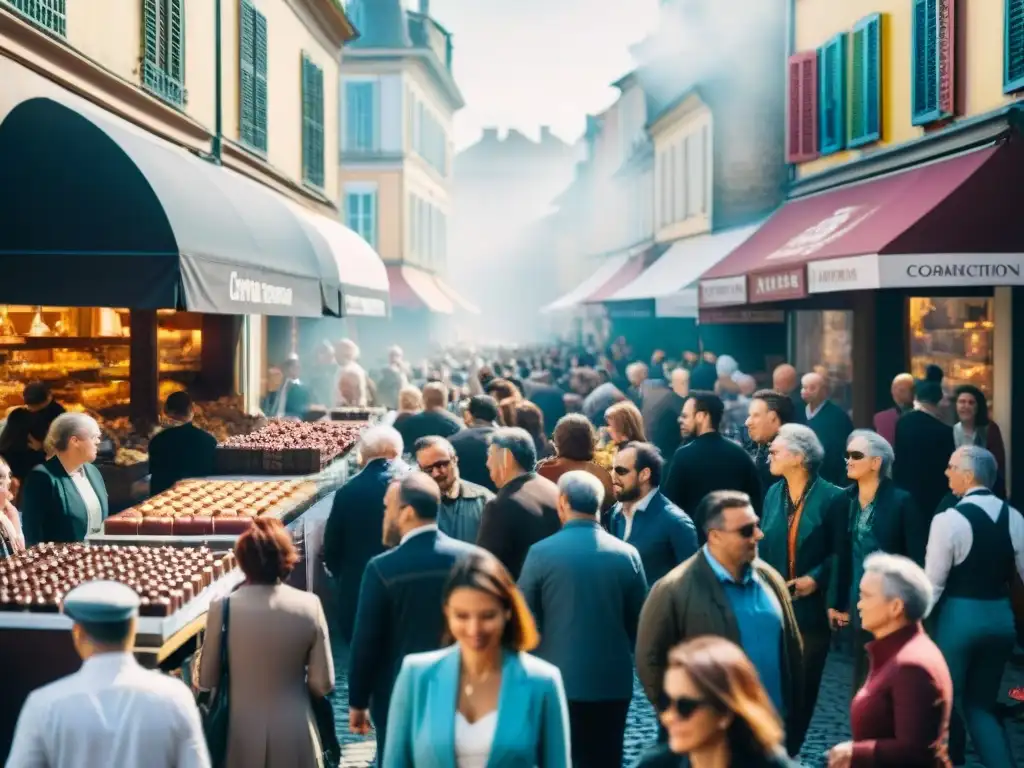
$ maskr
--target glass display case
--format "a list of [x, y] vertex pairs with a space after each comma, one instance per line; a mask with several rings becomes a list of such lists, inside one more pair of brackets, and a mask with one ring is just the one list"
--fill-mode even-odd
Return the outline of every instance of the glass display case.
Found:
[[[22, 404], [21, 393], [27, 382], [38, 381], [48, 384], [55, 398], [67, 407], [99, 412], [126, 405], [129, 400], [130, 360], [130, 314], [128, 310], [109, 308], [82, 308], [9, 305], [0, 307], [0, 419], [12, 407]], [[202, 334], [201, 315], [161, 309], [158, 313], [158, 354], [161, 397], [189, 385], [201, 366]]]
[[936, 364], [945, 373], [944, 386], [948, 394], [959, 385], [968, 384], [975, 386], [984, 393], [988, 401], [989, 413], [993, 412], [994, 360], [994, 299], [985, 297], [969, 298], [934, 298], [914, 297], [909, 299], [910, 342], [911, 348], [911, 373], [917, 378], [923, 378], [927, 365]]
[[826, 377], [831, 386], [830, 398], [849, 413], [852, 409], [853, 357], [853, 312], [838, 310], [802, 310], [793, 312], [794, 365], [801, 374], [816, 371]]

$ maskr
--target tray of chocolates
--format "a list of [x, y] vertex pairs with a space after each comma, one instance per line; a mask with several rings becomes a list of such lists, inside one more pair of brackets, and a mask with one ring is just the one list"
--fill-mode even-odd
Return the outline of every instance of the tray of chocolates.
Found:
[[279, 480], [257, 481], [229, 480], [186, 480], [178, 483], [170, 489], [143, 502], [107, 518], [104, 522], [104, 534], [123, 536], [183, 536], [238, 535], [248, 529], [256, 516], [272, 516], [289, 522], [316, 501], [318, 494], [317, 484], [310, 480]]
[[326, 421], [306, 422], [280, 420], [270, 422], [264, 427], [252, 433], [233, 437], [218, 445], [216, 453], [216, 466], [219, 473], [298, 475], [319, 473], [337, 458], [347, 453], [355, 445], [367, 423]]
[[62, 597], [78, 584], [94, 580], [116, 580], [134, 589], [141, 597], [140, 613], [142, 617], [167, 617], [183, 609], [208, 587], [236, 567], [233, 553], [216, 553], [205, 547], [182, 548], [43, 543], [0, 562], [0, 612], [60, 613]]

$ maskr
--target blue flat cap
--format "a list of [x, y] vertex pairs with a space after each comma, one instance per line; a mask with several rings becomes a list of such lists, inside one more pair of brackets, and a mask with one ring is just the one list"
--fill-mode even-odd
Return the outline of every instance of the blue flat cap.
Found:
[[74, 621], [92, 623], [110, 623], [126, 621], [138, 615], [140, 599], [134, 590], [119, 582], [107, 580], [96, 580], [79, 585], [67, 593], [63, 600], [63, 612]]

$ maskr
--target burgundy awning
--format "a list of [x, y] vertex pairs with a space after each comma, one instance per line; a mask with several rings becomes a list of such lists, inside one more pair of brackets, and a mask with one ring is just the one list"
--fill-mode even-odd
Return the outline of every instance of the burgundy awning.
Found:
[[[876, 259], [874, 282], [878, 282], [878, 265], [886, 263], [881, 254], [939, 253], [943, 254], [998, 253], [1024, 249], [1024, 235], [1007, 220], [998, 222], [994, 211], [1009, 211], [1006, 200], [1015, 187], [1011, 179], [1024, 169], [1022, 150], [1013, 144], [989, 147], [872, 180], [788, 202], [751, 237], [701, 277], [700, 307], [712, 307], [760, 303], [804, 297], [808, 294], [808, 262], [866, 256]], [[850, 284], [850, 288], [867, 287], [863, 284]]]

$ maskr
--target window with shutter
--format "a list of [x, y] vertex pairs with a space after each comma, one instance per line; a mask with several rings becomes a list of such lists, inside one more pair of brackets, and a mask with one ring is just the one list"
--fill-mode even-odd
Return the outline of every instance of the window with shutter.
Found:
[[788, 60], [787, 123], [787, 162], [792, 163], [804, 162], [818, 157], [818, 51], [809, 51], [792, 55]]
[[1024, 0], [1005, 0], [1004, 47], [1004, 92], [1009, 93], [1024, 89]]
[[914, 0], [912, 62], [912, 124], [924, 125], [950, 117], [954, 114], [954, 12], [955, 0]]
[[854, 148], [878, 141], [881, 137], [881, 50], [882, 20], [878, 13], [857, 22], [851, 35], [851, 56], [849, 102], [849, 147]]
[[8, 4], [36, 24], [63, 37], [66, 36], [66, 27], [67, 21], [65, 0], [7, 0]]
[[302, 111], [302, 139], [303, 181], [319, 188], [323, 188], [325, 172], [324, 141], [324, 111], [323, 70], [303, 54], [301, 61]]
[[842, 150], [846, 144], [846, 34], [842, 33], [826, 43], [819, 51], [819, 137], [821, 154], [830, 154]]
[[240, 31], [239, 50], [240, 86], [239, 90], [240, 140], [249, 147], [263, 153], [267, 152], [268, 115], [267, 70], [268, 61], [266, 17], [247, 0], [240, 0]]
[[177, 106], [183, 106], [187, 96], [184, 86], [184, 13], [183, 0], [143, 0], [143, 51], [141, 67], [141, 80], [143, 87], [165, 101]]
[[362, 237], [367, 243], [376, 249], [377, 231], [377, 189], [367, 189], [364, 185], [360, 185], [358, 189], [346, 189], [345, 198], [345, 210], [347, 226]]

